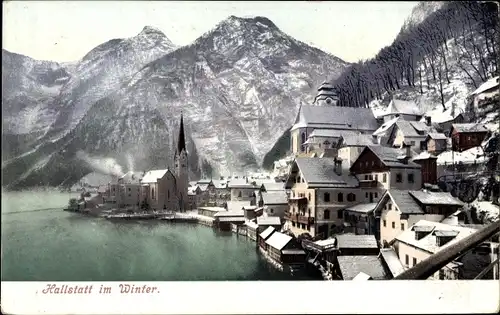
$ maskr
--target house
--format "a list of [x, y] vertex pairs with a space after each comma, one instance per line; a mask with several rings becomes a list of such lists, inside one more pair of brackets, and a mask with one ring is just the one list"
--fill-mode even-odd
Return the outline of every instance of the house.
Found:
[[227, 212], [227, 210], [223, 208], [219, 207], [198, 207], [197, 209], [198, 214], [201, 215], [209, 217], [214, 217], [216, 213], [223, 212]]
[[249, 183], [247, 179], [241, 179], [231, 179], [227, 186], [231, 192], [231, 196], [230, 201], [250, 201], [251, 204], [255, 204], [255, 190], [257, 189], [253, 183]]
[[276, 229], [271, 226], [270, 225], [267, 229], [262, 232], [258, 233], [258, 237], [257, 240], [259, 247], [262, 251], [267, 252], [267, 246], [268, 248], [266, 241], [272, 234], [276, 232]]
[[289, 198], [289, 210], [285, 215], [286, 224], [295, 235], [299, 235], [303, 233], [308, 233], [312, 236], [326, 238], [334, 233], [342, 224], [342, 210], [347, 206], [357, 203], [361, 200], [359, 189], [359, 182], [357, 178], [349, 173], [347, 167], [343, 167], [341, 159], [323, 158], [314, 158], [298, 157], [294, 162], [285, 185], [285, 189], [291, 189], [291, 194]]
[[[412, 267], [436, 253], [444, 250], [455, 243], [478, 231], [474, 228], [459, 226], [454, 226], [436, 222], [424, 220], [420, 220], [411, 227], [396, 237], [392, 244], [402, 264], [408, 268]], [[436, 279], [444, 280], [473, 279], [492, 262], [492, 257], [487, 254], [483, 254], [479, 251], [472, 250], [466, 253], [431, 276], [429, 279], [438, 280]]]
[[417, 155], [413, 156], [411, 160], [421, 166], [421, 178], [422, 186], [427, 183], [430, 184], [437, 184], [437, 157], [429, 153], [424, 151]]
[[415, 102], [396, 99], [393, 98], [390, 102], [386, 110], [380, 117], [383, 117], [385, 123], [395, 118], [401, 118], [407, 121], [418, 121], [423, 117], [423, 112], [420, 108]]
[[450, 130], [450, 134], [452, 139], [452, 150], [461, 152], [480, 145], [486, 138], [489, 133], [489, 129], [485, 125], [477, 123], [467, 123], [465, 124], [453, 124]]
[[385, 280], [390, 279], [390, 273], [386, 269], [380, 257], [375, 255], [371, 256], [360, 256], [337, 256], [337, 271], [336, 273], [340, 279], [345, 280], [352, 280], [358, 276], [361, 273], [368, 275], [370, 279], [377, 280]]
[[226, 210], [229, 211], [235, 212], [242, 211], [243, 208], [245, 207], [249, 207], [251, 206], [250, 201], [228, 201], [226, 204]]
[[251, 220], [257, 217], [256, 212], [256, 211], [258, 207], [253, 205], [251, 206], [246, 206], [242, 207], [243, 212], [244, 210], [244, 215], [245, 219], [250, 220]]
[[279, 263], [284, 264], [290, 263], [295, 264], [299, 263], [304, 264], [305, 262], [306, 253], [302, 250], [297, 248], [298, 247], [291, 236], [278, 232], [274, 232], [265, 242], [267, 246], [267, 253], [271, 259]]
[[345, 208], [343, 218], [344, 216], [344, 223], [349, 223], [349, 226], [344, 228], [344, 232], [348, 232], [353, 233], [357, 235], [375, 235], [377, 228], [377, 226], [374, 214], [374, 210], [376, 207], [377, 203], [362, 203]]
[[475, 91], [471, 93], [470, 97], [472, 105], [471, 108], [472, 111], [477, 114], [487, 112], [491, 110], [495, 110], [495, 106], [498, 106], [499, 98], [499, 76], [497, 76], [488, 80], [479, 86]]
[[378, 128], [378, 124], [370, 108], [354, 107], [322, 106], [312, 106], [301, 106], [297, 114], [294, 124], [291, 129], [290, 133], [291, 137], [291, 152], [295, 155], [306, 153], [305, 143], [307, 139], [315, 129], [330, 129], [342, 131], [354, 131], [371, 134]]
[[214, 216], [215, 221], [214, 222], [216, 227], [223, 231], [231, 231], [231, 224], [242, 225], [245, 223], [245, 220], [243, 211], [220, 211], [222, 212], [217, 212]]
[[446, 151], [447, 147], [448, 139], [444, 133], [430, 132], [427, 136], [425, 140], [425, 149], [430, 153], [434, 154], [438, 154], [444, 151]]
[[417, 153], [425, 150], [425, 142], [426, 138], [429, 133], [434, 131], [431, 127], [427, 126], [424, 122], [414, 121], [407, 121], [400, 118], [396, 123], [391, 135], [389, 141], [393, 147], [400, 147], [404, 144], [410, 145]]
[[365, 146], [373, 146], [378, 144], [372, 136], [364, 134], [353, 135], [343, 134], [340, 139], [338, 143], [337, 150], [337, 156], [350, 167], [358, 157], [363, 150]]
[[183, 117], [181, 114], [180, 120], [179, 135], [177, 145], [174, 156], [174, 162], [175, 166], [173, 170], [166, 169], [160, 170], [152, 170], [146, 173], [141, 180], [141, 202], [148, 206], [154, 210], [166, 209], [170, 210], [185, 211], [189, 203], [188, 198], [188, 156], [185, 139]]
[[204, 197], [203, 193], [200, 187], [201, 186], [196, 185], [194, 186], [190, 186], [188, 189], [188, 200], [189, 204], [188, 208], [192, 210], [192, 209], [196, 209], [198, 206], [202, 206], [206, 203], [203, 203]]
[[382, 146], [367, 146], [360, 154], [358, 158], [350, 168], [350, 171], [355, 174], [360, 181], [360, 187], [369, 194], [369, 199], [366, 201], [370, 203], [376, 202], [375, 192], [379, 195], [384, 191], [388, 189], [419, 189], [422, 187], [421, 176], [421, 166], [410, 160], [413, 154], [409, 146], [404, 149], [391, 148]]
[[265, 217], [261, 216], [257, 218], [258, 231], [259, 233], [265, 230], [269, 227], [273, 227], [277, 231], [281, 230], [282, 223], [279, 217]]
[[372, 137], [376, 143], [381, 145], [388, 146], [392, 146], [394, 132], [392, 131], [396, 128], [396, 124], [401, 118], [399, 117], [395, 117], [382, 123], [382, 125], [372, 133]]
[[390, 274], [390, 278], [393, 278], [397, 276], [406, 270], [393, 248], [384, 248], [380, 249], [380, 258], [382, 258], [382, 261], [386, 268], [386, 270], [388, 270]]
[[288, 198], [284, 190], [280, 192], [262, 192], [261, 194], [262, 200], [262, 204], [268, 216], [274, 216], [278, 217], [283, 220], [286, 212], [288, 208]]
[[335, 156], [337, 153], [338, 142], [344, 134], [353, 135], [357, 135], [361, 133], [357, 131], [344, 130], [326, 129], [314, 129], [310, 135], [308, 136], [307, 140], [304, 144], [306, 149], [305, 152], [308, 153], [316, 153], [318, 156], [324, 153], [328, 153]]
[[444, 133], [448, 138], [450, 129], [453, 124], [465, 122], [465, 114], [460, 110], [456, 110], [455, 105], [452, 105], [445, 109], [439, 107], [426, 113], [425, 117], [422, 119], [427, 125], [432, 127], [435, 130], [440, 133]]
[[389, 189], [384, 194], [374, 210], [376, 218], [380, 217], [380, 234], [378, 238], [385, 248], [396, 237], [421, 219], [438, 222], [452, 214], [463, 207], [463, 203], [446, 192], [433, 192], [426, 190], [412, 191], [414, 190], [405, 190]]
[[252, 240], [255, 241], [257, 241], [258, 230], [258, 226], [255, 222], [251, 221], [247, 221], [245, 224], [247, 225], [247, 237]]
[[130, 171], [118, 178], [116, 187], [117, 191], [116, 196], [116, 202], [119, 207], [132, 206], [137, 209], [139, 208], [141, 199], [141, 180], [145, 174], [142, 172], [134, 172]]
[[374, 235], [366, 235], [344, 234], [335, 235], [337, 247], [337, 256], [349, 256], [360, 255], [364, 256], [373, 255], [379, 255], [379, 248], [376, 239]]
[[215, 201], [216, 205], [219, 206], [224, 207], [226, 203], [230, 200], [231, 196], [231, 192], [229, 188], [228, 187], [228, 183], [226, 180], [222, 179], [220, 180], [212, 180], [215, 190], [215, 196], [216, 194]]
[[98, 188], [98, 194], [103, 197], [105, 203], [107, 197], [109, 196], [109, 189], [108, 185], [100, 185]]

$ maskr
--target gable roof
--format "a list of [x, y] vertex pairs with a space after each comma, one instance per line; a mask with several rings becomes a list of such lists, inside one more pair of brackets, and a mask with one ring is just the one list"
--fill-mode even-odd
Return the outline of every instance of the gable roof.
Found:
[[426, 151], [422, 151], [422, 152], [415, 156], [412, 156], [411, 159], [413, 161], [425, 160], [430, 159], [438, 159], [437, 156], [435, 156]]
[[452, 128], [461, 133], [481, 132], [489, 132], [489, 130], [484, 124], [476, 123], [463, 123], [461, 124], [452, 124]]
[[[358, 157], [358, 159], [364, 155], [365, 151], [369, 150], [373, 152], [380, 160], [384, 165], [390, 168], [421, 168], [420, 165], [410, 160], [406, 164], [401, 160], [397, 158], [405, 154], [405, 150], [403, 149], [394, 148], [382, 146], [375, 146], [366, 146], [364, 150], [362, 151]], [[352, 164], [354, 165], [357, 160]]]
[[361, 203], [359, 204], [347, 207], [345, 210], [353, 212], [362, 213], [366, 214], [371, 212], [376, 208], [377, 204], [378, 203]]
[[471, 93], [473, 95], [479, 94], [491, 89], [498, 87], [499, 83], [499, 75], [488, 80], [479, 86], [476, 90]]
[[297, 166], [301, 173], [307, 183], [308, 187], [357, 187], [359, 183], [358, 179], [350, 174], [347, 169], [343, 168], [340, 176], [334, 170], [334, 159], [328, 158], [320, 158], [300, 157], [295, 160], [293, 167]]
[[379, 201], [376, 208], [379, 209], [379, 206], [385, 203], [386, 198], [391, 198], [397, 207], [400, 212], [404, 214], [423, 214], [425, 213], [413, 197], [409, 194], [409, 190], [403, 190], [391, 189], [386, 191]]
[[228, 183], [227, 187], [230, 188], [246, 188], [251, 189], [249, 188], [254, 188], [255, 186], [248, 182], [247, 181], [246, 179], [239, 178], [237, 179], [231, 179]]
[[152, 170], [147, 172], [144, 176], [141, 181], [141, 183], [156, 183], [158, 179], [160, 179], [164, 177], [169, 171], [168, 169], [163, 169], [165, 170]]
[[412, 101], [408, 101], [396, 99], [392, 99], [383, 116], [396, 114], [411, 115], [419, 116], [424, 115], [422, 111], [416, 103]]
[[371, 108], [355, 107], [323, 106], [314, 106], [306, 105], [300, 107], [298, 115], [295, 123], [291, 130], [308, 126], [316, 128], [351, 130], [363, 130], [374, 131], [379, 127]]
[[272, 233], [276, 231], [274, 227], [270, 226], [262, 232], [260, 234], [261, 238], [265, 239], [269, 237]]
[[247, 207], [250, 206], [250, 202], [249, 200], [247, 201], [227, 201], [226, 204], [228, 211], [239, 211], [243, 209], [243, 207]]
[[428, 139], [441, 140], [446, 140], [448, 139], [444, 133], [429, 132], [427, 137]]
[[276, 183], [276, 182], [274, 183], [264, 183], [260, 186], [267, 192], [283, 191], [285, 190], [284, 183], [282, 182]]
[[400, 121], [399, 119], [396, 123], [397, 128], [402, 132], [405, 137], [424, 137], [426, 136], [420, 135], [418, 133], [410, 122], [402, 119]]
[[292, 237], [286, 234], [285, 234], [278, 232], [274, 232], [265, 242], [265, 243], [274, 248], [278, 250], [282, 250], [292, 239]]
[[141, 180], [145, 174], [142, 172], [138, 172], [128, 171], [128, 172], [121, 176], [120, 179], [121, 180], [125, 183], [140, 183]]
[[288, 203], [288, 198], [284, 190], [281, 192], [263, 192], [261, 193], [262, 199], [265, 205], [269, 205], [286, 204]]
[[384, 123], [377, 129], [373, 133], [374, 137], [375, 136], [383, 134], [396, 124], [400, 119], [400, 117], [396, 117]]

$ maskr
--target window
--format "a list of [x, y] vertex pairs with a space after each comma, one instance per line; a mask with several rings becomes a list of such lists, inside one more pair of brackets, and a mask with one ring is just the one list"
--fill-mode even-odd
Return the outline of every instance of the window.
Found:
[[324, 146], [328, 147], [330, 144], [330, 142], [328, 141], [324, 141], [323, 144]]
[[242, 197], [242, 193], [240, 190], [238, 193], [238, 197], [241, 198]]
[[395, 225], [396, 226], [394, 221], [393, 223], [392, 221], [392, 228], [395, 229]]
[[151, 193], [152, 199], [155, 200], [155, 192], [154, 188], [152, 188]]
[[392, 204], [390, 203], [387, 204], [387, 209], [390, 210], [392, 210]]
[[383, 226], [386, 227], [386, 220], [383, 220]]
[[420, 150], [423, 151], [427, 150], [426, 142], [424, 141], [420, 141]]
[[410, 145], [413, 146], [415, 145], [415, 141], [410, 141]]
[[128, 189], [129, 193], [131, 190], [130, 186]]
[[413, 265], [414, 267], [417, 263], [417, 259], [415, 258], [413, 258]]
[[337, 197], [338, 201], [339, 202], [343, 202], [343, 194], [342, 193], [338, 193], [338, 199]]
[[296, 225], [294, 221], [292, 221], [292, 226], [295, 227]]
[[342, 219], [343, 217], [343, 210], [338, 210], [337, 215], [338, 213], [338, 219]]
[[170, 192], [171, 191], [167, 190], [167, 199], [171, 198], [170, 197]]
[[413, 173], [409, 173], [408, 176], [408, 182], [410, 183], [414, 183], [414, 175]]
[[365, 198], [368, 198], [369, 197], [369, 193], [367, 191], [365, 194]]
[[303, 228], [301, 229], [306, 229], [306, 225], [304, 224], [303, 223], [301, 227]]
[[439, 280], [445, 280], [445, 273], [443, 269], [440, 269], [439, 272]]
[[323, 216], [325, 220], [329, 220], [330, 218], [330, 210], [324, 210], [324, 214]]
[[324, 194], [324, 202], [330, 202], [330, 193], [326, 192]]
[[396, 176], [396, 182], [401, 183], [402, 181], [402, 175], [401, 173], [397, 173]]
[[375, 174], [374, 176], [374, 180], [377, 181], [378, 181], [378, 174]]
[[407, 255], [405, 255], [405, 265], [408, 266], [409, 264], [409, 256]]
[[364, 175], [364, 179], [367, 180], [368, 180], [368, 175]]
[[301, 136], [300, 151], [302, 151], [303, 153], [304, 149], [304, 144], [306, 141], [306, 136], [305, 132], [302, 132]]
[[401, 231], [404, 231], [405, 230], [404, 225], [404, 223], [401, 223]]
[[350, 192], [347, 196], [347, 200], [348, 202], [352, 202], [356, 200], [356, 198], [355, 194], [351, 193]]
[[375, 192], [374, 194], [374, 198], [378, 198], [378, 192]]
[[310, 202], [311, 198], [311, 193], [309, 193], [308, 195], [308, 199]]
[[274, 212], [273, 208], [271, 208], [270, 211], [271, 214], [275, 213]]
[[387, 179], [387, 174], [385, 173], [384, 172], [382, 182], [385, 183], [386, 183]]

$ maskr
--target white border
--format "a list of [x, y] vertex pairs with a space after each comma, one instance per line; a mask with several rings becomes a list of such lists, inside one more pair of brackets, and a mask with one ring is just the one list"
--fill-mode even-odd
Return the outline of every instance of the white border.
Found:
[[[358, 314], [375, 313], [393, 314], [442, 313], [494, 313], [499, 311], [500, 282], [496, 280], [454, 281], [392, 281], [294, 281], [198, 282], [2, 282], [1, 305], [3, 314], [194, 314], [214, 314], [228, 313], [233, 314], [268, 313], [354, 313]], [[48, 284], [79, 286], [93, 285], [93, 294], [41, 294]], [[121, 294], [118, 287], [119, 283], [139, 285], [156, 286], [160, 292], [155, 294]], [[113, 290], [111, 294], [98, 294], [100, 285], [111, 286]]]

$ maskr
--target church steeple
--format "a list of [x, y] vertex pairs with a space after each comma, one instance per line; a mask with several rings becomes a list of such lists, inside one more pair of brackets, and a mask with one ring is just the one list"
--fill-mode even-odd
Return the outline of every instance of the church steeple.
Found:
[[183, 116], [181, 113], [180, 124], [179, 134], [177, 146], [177, 151], [176, 153], [180, 154], [183, 150], [186, 151], [186, 146], [184, 128], [183, 120]]
[[318, 93], [315, 98], [314, 103], [314, 105], [323, 106], [338, 106], [339, 98], [335, 88], [331, 83], [327, 82], [323, 82], [321, 86], [318, 89]]

